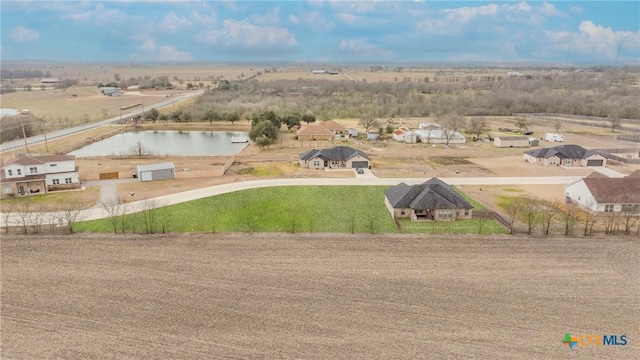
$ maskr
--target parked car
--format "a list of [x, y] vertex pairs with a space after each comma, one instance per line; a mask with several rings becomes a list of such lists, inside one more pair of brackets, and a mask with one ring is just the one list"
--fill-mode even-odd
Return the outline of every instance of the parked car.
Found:
[[533, 135], [533, 131], [525, 131], [524, 130], [523, 135]]
[[356, 170], [358, 174], [364, 174], [364, 170], [361, 168], [357, 168]]
[[500, 126], [499, 131], [504, 132], [510, 132], [513, 131], [509, 128], [505, 128], [501, 127]]

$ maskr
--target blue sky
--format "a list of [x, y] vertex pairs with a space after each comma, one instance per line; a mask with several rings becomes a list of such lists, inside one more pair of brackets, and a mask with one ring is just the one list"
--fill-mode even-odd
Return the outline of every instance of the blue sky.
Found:
[[10, 1], [1, 0], [1, 60], [35, 59], [65, 61], [108, 62], [228, 62], [239, 61], [260, 63], [274, 61], [321, 63], [363, 62], [368, 63], [416, 63], [458, 61], [469, 62], [504, 62], [537, 61], [564, 63], [635, 63], [640, 62], [640, 1], [511, 1], [505, 2], [471, 1], [164, 1], [149, 0], [75, 1]]

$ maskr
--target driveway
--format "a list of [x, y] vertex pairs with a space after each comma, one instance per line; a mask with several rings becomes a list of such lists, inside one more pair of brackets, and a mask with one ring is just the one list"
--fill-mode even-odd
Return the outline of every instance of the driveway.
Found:
[[83, 185], [92, 186], [99, 186], [100, 190], [100, 196], [99, 201], [91, 208], [100, 208], [102, 203], [107, 203], [112, 200], [117, 198], [117, 185], [119, 184], [133, 182], [138, 180], [132, 178], [130, 179], [117, 179], [105, 180], [87, 181], [83, 182]]

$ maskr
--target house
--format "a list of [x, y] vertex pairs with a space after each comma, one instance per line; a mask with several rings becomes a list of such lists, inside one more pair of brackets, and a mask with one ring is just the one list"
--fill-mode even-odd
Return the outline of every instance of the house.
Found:
[[162, 163], [139, 165], [137, 167], [137, 172], [139, 181], [150, 181], [171, 179], [175, 179], [175, 166], [171, 161], [166, 163]]
[[524, 161], [534, 164], [564, 166], [606, 166], [607, 158], [601, 154], [595, 151], [589, 150], [577, 145], [563, 145], [550, 148], [542, 148], [528, 151], [524, 153]]
[[417, 134], [406, 127], [401, 127], [393, 131], [393, 137], [396, 141], [408, 143], [416, 143], [417, 141]]
[[629, 212], [640, 215], [640, 170], [638, 170], [623, 178], [608, 178], [595, 173], [565, 186], [565, 197], [568, 202], [573, 202], [593, 211], [606, 213]]
[[[447, 132], [451, 130], [438, 130], [440, 129], [430, 130], [421, 129], [413, 131], [417, 134], [418, 140], [423, 143], [438, 144], [447, 144]], [[466, 139], [460, 132], [457, 131], [450, 133], [449, 144], [457, 144], [466, 143]]]
[[60, 79], [58, 78], [44, 78], [42, 79], [41, 80], [41, 84], [56, 84], [60, 83]]
[[370, 164], [370, 159], [363, 151], [346, 146], [337, 146], [332, 148], [319, 150], [316, 149], [300, 154], [299, 166], [303, 168], [318, 169], [325, 169], [323, 168], [334, 169], [369, 168]]
[[419, 129], [424, 130], [440, 130], [442, 129], [440, 125], [439, 124], [429, 123], [420, 123], [419, 125]]
[[564, 140], [564, 135], [556, 133], [546, 133], [545, 136], [545, 140], [551, 142], [563, 142]]
[[452, 221], [458, 219], [471, 219], [473, 206], [455, 191], [447, 184], [437, 178], [433, 178], [421, 184], [410, 186], [404, 183], [395, 186], [390, 188], [385, 191], [385, 203], [393, 218], [408, 218], [412, 221], [434, 220], [439, 221]]
[[494, 145], [501, 148], [510, 147], [510, 148], [517, 147], [530, 147], [531, 145], [528, 137], [524, 136], [499, 136], [494, 138]]
[[346, 128], [334, 121], [324, 121], [317, 124], [331, 131], [333, 135], [344, 135], [348, 134], [348, 130]]
[[2, 168], [2, 198], [39, 193], [45, 193], [56, 190], [79, 188], [80, 184], [78, 168], [75, 163], [75, 156], [62, 155], [52, 155], [26, 156], [20, 157], [9, 162]]
[[322, 126], [318, 125], [308, 125], [302, 127], [296, 131], [297, 136], [299, 141], [328, 141], [332, 139], [333, 135], [332, 131]]
[[103, 94], [107, 96], [120, 96], [124, 94], [122, 90], [118, 88], [114, 88], [116, 89], [108, 89], [103, 91]]
[[312, 70], [312, 74], [329, 74], [329, 71], [325, 70]]

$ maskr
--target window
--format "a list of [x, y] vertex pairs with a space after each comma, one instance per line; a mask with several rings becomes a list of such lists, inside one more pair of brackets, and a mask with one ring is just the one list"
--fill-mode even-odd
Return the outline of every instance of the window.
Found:
[[72, 178], [65, 178], [65, 184], [71, 184], [72, 182]]
[[12, 188], [10, 187], [3, 187], [3, 193], [6, 194], [11, 194], [12, 192]]
[[51, 167], [55, 167], [58, 165], [54, 163], [49, 165]]
[[440, 213], [440, 217], [443, 218], [451, 218], [452, 216], [452, 211], [450, 210], [441, 210]]
[[21, 175], [21, 169], [17, 169], [17, 175]]
[[8, 176], [12, 176], [13, 174], [11, 169], [6, 170], [8, 171]]
[[604, 211], [608, 213], [613, 212], [613, 207], [615, 207], [611, 204], [607, 204], [609, 205], [605, 205], [605, 209]]
[[55, 185], [59, 185], [60, 183], [59, 179], [52, 179], [52, 184]]
[[464, 216], [469, 216], [470, 209], [469, 211], [469, 209], [465, 209], [464, 212]]
[[33, 174], [37, 173], [37, 167], [30, 167], [30, 173]]

